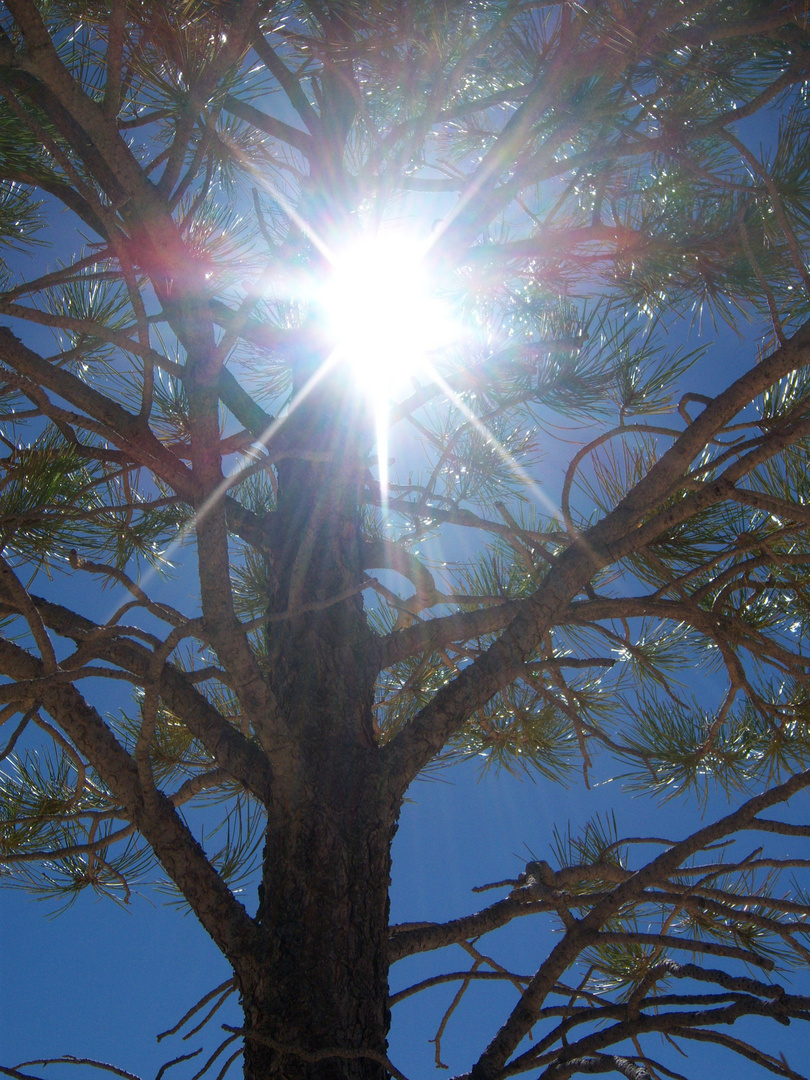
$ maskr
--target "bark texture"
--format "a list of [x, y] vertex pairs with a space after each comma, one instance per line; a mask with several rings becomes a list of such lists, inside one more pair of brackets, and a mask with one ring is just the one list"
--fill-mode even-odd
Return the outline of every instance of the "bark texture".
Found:
[[260, 927], [262, 953], [259, 980], [243, 992], [246, 1028], [245, 1076], [250, 1080], [279, 1076], [316, 1080], [335, 1078], [381, 1080], [387, 1074], [380, 1060], [385, 1054], [389, 1022], [387, 972], [388, 890], [393, 823], [366, 786], [370, 771], [358, 766], [337, 806], [334, 799], [318, 798], [299, 808], [294, 818], [282, 826], [275, 818], [267, 840]]
[[287, 616], [268, 624], [269, 679], [296, 749], [299, 784], [280, 786], [269, 807], [258, 922], [262, 953], [258, 980], [242, 989], [246, 1023], [245, 1076], [252, 1080], [276, 1076], [314, 1080], [382, 1080], [389, 1022], [387, 974], [388, 889], [390, 878], [390, 848], [397, 816], [374, 741], [372, 716], [376, 647], [365, 617], [359, 586], [363, 578], [359, 491], [362, 465], [361, 423], [334, 422], [337, 403], [325, 387], [293, 434], [310, 455], [280, 463], [272, 574], [277, 582], [270, 613]]

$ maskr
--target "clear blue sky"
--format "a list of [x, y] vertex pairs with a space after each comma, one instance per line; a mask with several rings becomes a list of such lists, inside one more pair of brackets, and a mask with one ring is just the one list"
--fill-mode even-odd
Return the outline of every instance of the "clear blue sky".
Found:
[[[219, 1032], [213, 1021], [205, 1038], [155, 1040], [155, 1035], [175, 1022], [200, 996], [229, 977], [227, 966], [194, 918], [166, 905], [164, 896], [135, 897], [128, 911], [84, 893], [70, 910], [49, 920], [47, 906], [16, 892], [1, 893], [2, 961], [0, 1062], [7, 1065], [35, 1057], [71, 1054], [102, 1059], [151, 1080], [163, 1062], [204, 1044], [215, 1047]], [[479, 781], [475, 763], [449, 769], [440, 780], [416, 783], [404, 809], [394, 851], [392, 921], [449, 918], [482, 907], [505, 893], [472, 894], [473, 886], [518, 875], [528, 857], [546, 856], [554, 825], [581, 824], [591, 815], [616, 805], [620, 833], [656, 832], [683, 835], [699, 820], [694, 803], [674, 802], [661, 806], [647, 799], [616, 799], [616, 785], [599, 776], [609, 762], [604, 757], [590, 792], [577, 780], [568, 790], [545, 782], [518, 781], [506, 774]], [[391, 1060], [412, 1080], [462, 1072], [493, 1034], [515, 997], [510, 989], [474, 988], [449, 1024], [441, 1048], [449, 1073], [434, 1072], [432, 1036], [456, 985], [436, 988], [396, 1006], [390, 1046]], [[529, 973], [549, 949], [548, 920], [519, 919], [494, 954], [515, 970]], [[673, 1065], [692, 1080], [702, 1079], [713, 1062], [717, 1075], [752, 1080], [765, 1075], [752, 1064], [728, 1059], [698, 1043], [690, 1045], [690, 1058]], [[810, 1034], [795, 1023], [789, 1030], [770, 1024], [765, 1044], [773, 1053], [782, 1048], [796, 1069], [810, 1056]], [[392, 989], [399, 989], [436, 970], [432, 958], [415, 958], [392, 969]], [[446, 970], [467, 968], [469, 959], [456, 947], [440, 957]], [[239, 1012], [233, 1005], [219, 1014], [218, 1021], [239, 1024]], [[808, 798], [794, 806], [795, 820], [807, 817]], [[170, 1070], [168, 1077], [192, 1076], [189, 1064]], [[56, 1077], [63, 1074], [51, 1067], [27, 1072]], [[74, 1067], [66, 1075], [84, 1079], [88, 1070]]]
[[[54, 903], [37, 901], [18, 891], [0, 890], [0, 1063], [12, 1066], [29, 1059], [69, 1054], [103, 1060], [151, 1080], [163, 1062], [203, 1045], [210, 1051], [220, 1038], [219, 1023], [240, 1024], [234, 997], [203, 1034], [183, 1043], [177, 1036], [156, 1044], [156, 1034], [175, 1023], [202, 995], [229, 977], [229, 969], [194, 917], [166, 904], [166, 896], [147, 889], [125, 909], [85, 892], [69, 910], [53, 918]], [[650, 800], [622, 796], [610, 778], [611, 760], [605, 753], [598, 758], [589, 792], [576, 771], [567, 789], [544, 780], [519, 782], [507, 774], [478, 779], [478, 762], [452, 767], [430, 780], [416, 783], [404, 808], [393, 852], [392, 921], [441, 920], [474, 911], [505, 893], [472, 894], [473, 886], [519, 875], [527, 859], [548, 856], [554, 826], [580, 828], [591, 815], [616, 808], [619, 834], [686, 835], [700, 820], [694, 801], [674, 801], [662, 806]], [[411, 1080], [465, 1071], [495, 1032], [516, 998], [510, 987], [474, 985], [448, 1026], [442, 1042], [442, 1057], [450, 1073], [434, 1073], [432, 1036], [457, 987], [453, 983], [429, 991], [395, 1007], [390, 1058]], [[496, 958], [520, 973], [532, 972], [553, 943], [548, 920], [526, 918], [492, 941]], [[700, 1044], [691, 1044], [689, 1060], [669, 1061], [692, 1080], [704, 1076], [709, 1067], [739, 1080], [754, 1080], [764, 1074], [752, 1064], [727, 1058]], [[470, 959], [458, 948], [406, 961], [392, 970], [392, 989], [397, 990], [439, 970], [467, 969]], [[790, 1030], [771, 1025], [762, 1044], [773, 1053], [782, 1048], [796, 1069], [810, 1056], [810, 1034], [794, 1023]], [[727, 383], [750, 356], [729, 334], [701, 383], [702, 391]], [[101, 1076], [82, 1067], [61, 1071], [52, 1066], [27, 1069], [34, 1075]], [[169, 1071], [168, 1077], [187, 1080], [206, 1058], [201, 1054], [193, 1063]], [[718, 817], [726, 810], [722, 801], [713, 801], [708, 813]], [[798, 803], [792, 819], [803, 820]], [[250, 909], [256, 901], [251, 894], [244, 899]], [[752, 1034], [738, 1026], [734, 1034]], [[230, 1075], [240, 1075], [237, 1062]]]
[[[193, 917], [165, 905], [165, 897], [147, 890], [125, 909], [86, 893], [65, 913], [49, 919], [55, 905], [34, 901], [20, 891], [0, 891], [0, 1064], [11, 1065], [33, 1058], [70, 1054], [104, 1060], [151, 1080], [162, 1063], [201, 1045], [216, 1046], [218, 1022], [240, 1023], [234, 999], [202, 1035], [181, 1043], [176, 1037], [157, 1045], [155, 1035], [173, 1024], [200, 997], [230, 975], [226, 963]], [[448, 770], [437, 780], [415, 784], [403, 812], [394, 850], [392, 920], [447, 919], [484, 906], [504, 893], [472, 894], [473, 886], [518, 875], [528, 858], [546, 856], [554, 827], [581, 826], [590, 815], [616, 807], [620, 835], [654, 832], [680, 836], [690, 832], [699, 819], [694, 803], [672, 802], [662, 807], [648, 800], [620, 798], [609, 776], [609, 757], [600, 757], [589, 792], [575, 774], [569, 790], [544, 781], [518, 781], [506, 774], [478, 782], [475, 763]], [[412, 1080], [432, 1074], [434, 1046], [429, 1042], [456, 986], [444, 986], [409, 1000], [395, 1010], [390, 1049], [391, 1060]], [[473, 987], [443, 1038], [443, 1059], [451, 1075], [468, 1067], [503, 1020], [514, 997], [511, 990]], [[522, 919], [506, 936], [499, 957], [519, 971], [531, 971], [550, 948], [549, 921]], [[689, 1059], [675, 1059], [674, 1066], [693, 1080], [710, 1074], [752, 1080], [766, 1075], [752, 1064], [718, 1055], [701, 1044], [692, 1044]], [[742, 364], [753, 362], [754, 351], [726, 334], [727, 347], [701, 377], [700, 390], [707, 393], [727, 384]], [[762, 1044], [773, 1053], [783, 1050], [797, 1069], [810, 1057], [810, 1033], [795, 1023], [789, 1030], [772, 1024]], [[393, 969], [392, 988], [398, 989], [434, 970], [433, 961], [419, 958]], [[61, 1073], [40, 1067], [25, 1070], [35, 1075], [81, 1077], [105, 1075], [78, 1068]], [[439, 956], [445, 969], [463, 969], [469, 962], [457, 948]], [[205, 1058], [201, 1055], [193, 1064], [169, 1071], [168, 1077], [188, 1078]], [[808, 802], [796, 803], [794, 820], [807, 819]], [[720, 817], [725, 805], [713, 802], [709, 813]]]

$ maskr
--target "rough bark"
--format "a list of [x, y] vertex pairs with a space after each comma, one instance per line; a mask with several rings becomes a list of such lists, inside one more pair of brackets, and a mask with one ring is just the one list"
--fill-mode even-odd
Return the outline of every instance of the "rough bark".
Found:
[[[389, 794], [373, 735], [372, 713], [377, 647], [365, 619], [359, 585], [363, 578], [359, 499], [362, 458], [359, 423], [335, 422], [334, 413], [341, 403], [324, 387], [296, 432], [304, 446], [321, 450], [323, 460], [288, 459], [278, 467], [277, 546], [272, 554], [277, 585], [270, 611], [287, 617], [270, 621], [268, 635], [270, 684], [297, 748], [300, 783], [275, 790], [269, 808], [258, 919], [263, 952], [258, 981], [242, 988], [246, 1023], [245, 1074], [248, 1080], [277, 1076], [307, 1080], [382, 1080], [389, 1018], [387, 976], [388, 893], [391, 843], [396, 823], [396, 807]], [[345, 598], [328, 606], [317, 607], [337, 595]]]
[[250, 1080], [279, 1076], [304, 1080], [381, 1080], [387, 1072], [379, 1060], [385, 1055], [389, 1022], [387, 972], [388, 885], [390, 878], [390, 844], [394, 828], [393, 817], [375, 796], [373, 770], [365, 767], [362, 753], [348, 769], [345, 762], [331, 772], [333, 798], [318, 796], [281, 822], [275, 813], [268, 831], [259, 918], [263, 953], [258, 981], [243, 990], [246, 1032], [245, 1077]]

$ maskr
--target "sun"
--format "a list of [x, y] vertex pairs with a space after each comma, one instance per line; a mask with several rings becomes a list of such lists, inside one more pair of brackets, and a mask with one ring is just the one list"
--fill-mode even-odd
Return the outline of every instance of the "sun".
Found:
[[409, 385], [413, 377], [430, 372], [437, 353], [458, 337], [458, 330], [447, 303], [436, 296], [426, 262], [426, 244], [409, 235], [392, 231], [382, 231], [362, 236], [333, 253], [330, 273], [322, 293], [322, 303], [328, 331], [335, 348], [337, 362], [347, 364], [358, 383], [379, 402], [388, 400]]

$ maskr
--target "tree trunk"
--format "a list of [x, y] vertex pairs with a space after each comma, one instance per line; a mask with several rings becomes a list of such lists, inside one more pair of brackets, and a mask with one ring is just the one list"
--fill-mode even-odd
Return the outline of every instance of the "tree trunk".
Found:
[[259, 982], [243, 995], [245, 1018], [245, 1078], [253, 1080], [282, 1076], [287, 1080], [384, 1080], [386, 1069], [379, 1061], [385, 1053], [389, 1022], [387, 970], [388, 890], [393, 822], [381, 815], [373, 790], [366, 792], [361, 769], [356, 770], [354, 788], [345, 790], [342, 812], [329, 802], [317, 800], [301, 810], [296, 820], [268, 830], [261, 914], [264, 949]]
[[[246, 1027], [245, 1076], [250, 1080], [282, 1076], [290, 1080], [383, 1080], [389, 1016], [387, 974], [388, 895], [391, 845], [398, 809], [386, 788], [373, 735], [372, 713], [377, 649], [363, 611], [359, 493], [367, 448], [360, 423], [342, 415], [334, 384], [315, 392], [320, 401], [308, 401], [305, 431], [298, 427], [295, 413], [287, 437], [309, 450], [308, 459], [292, 457], [279, 463], [275, 568], [276, 588], [270, 611], [283, 616], [268, 626], [268, 669], [275, 696], [294, 738], [300, 767], [293, 797], [279, 798], [269, 808], [259, 913], [264, 951], [256, 984], [242, 988]], [[322, 460], [312, 460], [312, 445], [321, 449]]]

